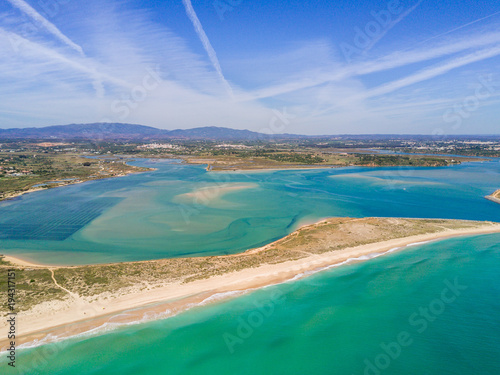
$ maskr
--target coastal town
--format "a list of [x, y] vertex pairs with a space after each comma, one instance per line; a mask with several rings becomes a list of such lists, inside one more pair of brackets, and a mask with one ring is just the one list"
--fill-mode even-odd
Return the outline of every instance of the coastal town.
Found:
[[438, 142], [429, 137], [395, 136], [377, 139], [366, 139], [358, 137], [347, 137], [335, 139], [312, 138], [298, 139], [282, 139], [278, 141], [253, 141], [243, 140], [228, 142], [215, 139], [198, 140], [174, 139], [168, 141], [119, 141], [105, 140], [97, 142], [90, 140], [57, 141], [3, 140], [0, 147], [0, 200], [30, 191], [68, 185], [94, 179], [114, 177], [147, 170], [126, 163], [134, 158], [161, 158], [178, 159], [187, 163], [205, 165], [210, 171], [285, 168], [319, 168], [357, 166], [373, 167], [402, 166], [442, 167], [459, 164], [464, 161], [485, 160], [480, 158], [500, 156], [500, 145], [498, 141], [483, 140], [479, 137]]

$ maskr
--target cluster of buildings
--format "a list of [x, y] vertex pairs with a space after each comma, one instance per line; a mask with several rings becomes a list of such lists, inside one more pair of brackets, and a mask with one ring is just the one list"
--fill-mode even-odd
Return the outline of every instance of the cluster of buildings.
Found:
[[0, 174], [4, 174], [7, 176], [11, 176], [15, 177], [22, 176], [31, 175], [32, 173], [32, 171], [28, 170], [23, 170], [19, 171], [11, 167], [8, 168], [0, 166]]
[[147, 144], [139, 146], [137, 147], [140, 149], [172, 149], [172, 150], [181, 148], [180, 146], [166, 143], [162, 144], [156, 143], [150, 143], [152, 144]]
[[237, 149], [249, 149], [253, 148], [251, 146], [236, 144], [220, 144], [215, 146], [216, 148], [220, 148]]

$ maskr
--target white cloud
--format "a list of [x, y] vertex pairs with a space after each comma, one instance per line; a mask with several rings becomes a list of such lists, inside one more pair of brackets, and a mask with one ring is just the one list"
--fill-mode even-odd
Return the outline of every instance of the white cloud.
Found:
[[[447, 73], [455, 69], [477, 62], [500, 55], [500, 45], [497, 45], [490, 48], [480, 50], [470, 54], [456, 58], [439, 65], [426, 69], [424, 69], [414, 74], [405, 77], [382, 85], [378, 87], [353, 96], [348, 97], [340, 101], [337, 105], [341, 106], [353, 102], [358, 103], [363, 100], [374, 97], [388, 94], [405, 87], [419, 83]], [[334, 108], [330, 107], [320, 113], [325, 113]]]
[[63, 43], [78, 52], [82, 55], [84, 54], [82, 47], [74, 42], [60, 31], [57, 27], [45, 18], [33, 8], [29, 4], [22, 0], [7, 0], [15, 7], [23, 12], [39, 25], [45, 29]]
[[216, 71], [228, 93], [232, 98], [233, 92], [231, 87], [223, 75], [221, 67], [215, 51], [212, 46], [193, 8], [190, 0], [183, 0], [187, 15], [193, 24], [194, 28], [204, 47]]
[[276, 96], [290, 92], [320, 85], [330, 82], [341, 81], [353, 77], [357, 77], [386, 71], [397, 68], [445, 57], [454, 54], [468, 50], [482, 47], [500, 42], [500, 33], [496, 32], [483, 35], [476, 35], [455, 41], [445, 41], [435, 46], [427, 47], [422, 47], [418, 49], [410, 49], [400, 52], [399, 51], [377, 59], [360, 63], [348, 64], [340, 67], [337, 61], [329, 72], [322, 72], [312, 77], [308, 76], [299, 80], [289, 80], [285, 83], [256, 90], [238, 98], [238, 100], [253, 100]]
[[[23, 35], [17, 27], [18, 21], [0, 16], [0, 94], [3, 99], [0, 105], [1, 126], [27, 126], [99, 121], [104, 120], [138, 123], [172, 129], [211, 125], [264, 130], [270, 127], [277, 111], [285, 111], [294, 116], [291, 121], [279, 127], [283, 132], [316, 134], [407, 130], [414, 131], [419, 120], [437, 128], [442, 120], [442, 112], [454, 104], [479, 73], [488, 73], [495, 65], [486, 63], [500, 54], [500, 32], [471, 32], [459, 35], [452, 33], [440, 38], [369, 60], [346, 65], [330, 39], [291, 40], [282, 44], [279, 51], [259, 50], [243, 58], [238, 56], [223, 60], [224, 71], [189, 1], [179, 2], [176, 14], [169, 14], [164, 17], [181, 21], [190, 36], [192, 22], [209, 58], [202, 52], [197, 54], [191, 46], [199, 43], [197, 39], [189, 40], [182, 33], [182, 27], [174, 31], [153, 20], [157, 15], [146, 9], [138, 9], [134, 0], [125, 2], [88, 0], [85, 5], [93, 17], [80, 17], [81, 4], [71, 3], [65, 9], [64, 22], [72, 25], [72, 35], [77, 35], [85, 49], [85, 56], [75, 54], [57, 33]], [[493, 98], [484, 105], [497, 105]], [[466, 66], [469, 70], [467, 76], [461, 74]], [[227, 94], [234, 90], [234, 98]], [[232, 55], [226, 51], [221, 56]]]

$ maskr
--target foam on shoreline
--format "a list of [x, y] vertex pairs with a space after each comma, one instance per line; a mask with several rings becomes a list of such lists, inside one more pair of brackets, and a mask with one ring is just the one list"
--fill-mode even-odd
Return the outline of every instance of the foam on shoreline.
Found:
[[[125, 326], [169, 318], [190, 309], [220, 302], [246, 294], [255, 290], [289, 282], [293, 282], [323, 271], [376, 258], [397, 251], [448, 238], [470, 235], [476, 235], [500, 232], [500, 224], [492, 224], [471, 229], [448, 230], [443, 232], [419, 235], [379, 242], [334, 251], [293, 261], [256, 267], [196, 281], [181, 285], [165, 285], [162, 290], [155, 290], [144, 292], [115, 304], [116, 310], [99, 314], [92, 318], [84, 320], [71, 320], [71, 316], [60, 314], [63, 319], [53, 321], [64, 322], [56, 326], [47, 320], [44, 328], [30, 328], [18, 338], [19, 349], [23, 349], [82, 336], [100, 334]], [[4, 351], [6, 342], [0, 342], [1, 347]]]

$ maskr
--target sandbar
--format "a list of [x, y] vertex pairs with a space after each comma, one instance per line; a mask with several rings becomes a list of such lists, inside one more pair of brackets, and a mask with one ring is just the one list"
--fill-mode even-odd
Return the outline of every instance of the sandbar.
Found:
[[[467, 228], [453, 227], [453, 220], [447, 220], [445, 226], [437, 232], [414, 235], [339, 249], [318, 254], [311, 254], [300, 259], [285, 261], [274, 264], [269, 263], [188, 282], [166, 282], [148, 290], [137, 288], [128, 289], [126, 294], [112, 293], [104, 294], [92, 299], [81, 297], [77, 294], [71, 292], [67, 299], [44, 302], [25, 312], [19, 313], [17, 345], [34, 341], [68, 337], [94, 330], [99, 327], [142, 321], [152, 318], [164, 318], [198, 305], [218, 301], [265, 286], [287, 282], [300, 276], [309, 271], [317, 271], [340, 264], [365, 260], [371, 256], [408, 248], [409, 245], [455, 237], [500, 233], [500, 223], [486, 222], [472, 222]], [[318, 223], [304, 226], [288, 236], [265, 246], [250, 250], [244, 253], [220, 257], [221, 259], [263, 254], [271, 249], [278, 248], [312, 230], [318, 232], [322, 226], [332, 224], [324, 219]], [[30, 263], [11, 256], [5, 259], [19, 267], [49, 267]], [[4, 351], [8, 342], [4, 339], [7, 328], [6, 319], [1, 319], [0, 326], [1, 338], [0, 347]], [[368, 219], [348, 219], [353, 228], [367, 220]], [[407, 219], [369, 218], [374, 222], [381, 219], [381, 223]], [[414, 223], [420, 220], [433, 221], [424, 219], [411, 219]], [[467, 221], [455, 221], [460, 224]]]

